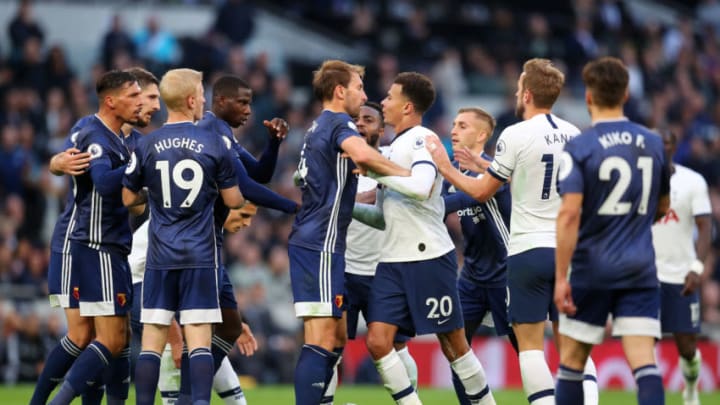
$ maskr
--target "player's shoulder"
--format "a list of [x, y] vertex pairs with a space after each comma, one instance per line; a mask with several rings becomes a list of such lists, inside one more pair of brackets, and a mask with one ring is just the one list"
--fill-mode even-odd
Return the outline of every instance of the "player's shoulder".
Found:
[[564, 132], [570, 135], [577, 135], [581, 133], [581, 130], [574, 124], [564, 119], [553, 114], [549, 114], [550, 119], [554, 125]]
[[699, 173], [685, 166], [675, 164], [675, 175], [682, 179], [682, 183], [691, 185], [708, 187], [705, 178]]

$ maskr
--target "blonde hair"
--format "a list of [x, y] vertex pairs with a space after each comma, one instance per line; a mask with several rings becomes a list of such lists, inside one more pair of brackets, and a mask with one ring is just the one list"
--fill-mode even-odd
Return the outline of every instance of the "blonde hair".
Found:
[[321, 101], [325, 101], [332, 100], [334, 91], [337, 85], [348, 87], [353, 73], [357, 73], [363, 79], [365, 72], [365, 68], [360, 65], [355, 65], [339, 60], [327, 60], [321, 64], [319, 69], [313, 72], [313, 79], [312, 84], [313, 88], [313, 92], [316, 98]]
[[466, 107], [458, 109], [458, 114], [465, 113], [474, 113], [477, 118], [485, 122], [488, 127], [488, 136], [491, 136], [494, 130], [496, 125], [496, 121], [494, 117], [489, 113], [483, 109], [479, 107]]
[[160, 82], [159, 89], [160, 95], [169, 110], [178, 111], [186, 108], [186, 101], [187, 97], [195, 95], [197, 88], [197, 84], [202, 82], [202, 73], [192, 69], [181, 68], [183, 69], [174, 69], [170, 70], [164, 74]]

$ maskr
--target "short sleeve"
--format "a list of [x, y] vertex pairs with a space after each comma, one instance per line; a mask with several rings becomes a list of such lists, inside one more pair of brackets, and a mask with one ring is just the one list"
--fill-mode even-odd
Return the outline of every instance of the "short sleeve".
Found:
[[584, 193], [584, 178], [582, 170], [581, 161], [575, 152], [574, 143], [570, 142], [565, 147], [560, 156], [557, 180], [557, 189], [559, 194], [562, 195], [569, 193]]
[[516, 166], [517, 158], [517, 145], [515, 145], [518, 137], [513, 135], [510, 130], [510, 128], [506, 128], [501, 134], [498, 139], [494, 159], [488, 169], [488, 173], [502, 182], [506, 182], [511, 178]]
[[425, 135], [436, 135], [433, 133], [428, 131], [426, 134], [422, 133], [416, 136], [412, 143], [412, 153], [411, 168], [419, 164], [427, 164], [435, 168], [435, 172], [437, 175], [437, 168], [429, 152], [425, 146]]
[[347, 115], [347, 121], [340, 119], [337, 121], [336, 126], [333, 132], [335, 136], [335, 144], [338, 149], [341, 149], [341, 144], [347, 139], [352, 136], [360, 136], [358, 132], [356, 124]]
[[132, 152], [130, 159], [126, 167], [123, 178], [122, 182], [123, 186], [132, 191], [137, 192], [143, 187], [143, 183], [142, 166], [138, 160], [138, 156], [140, 149], [138, 146], [135, 151]]
[[107, 144], [103, 140], [104, 136], [101, 134], [94, 133], [90, 130], [88, 131], [81, 131], [77, 136], [77, 148], [83, 152], [86, 152], [90, 154], [89, 170], [92, 170], [94, 167], [103, 165], [105, 166], [112, 167], [112, 162], [109, 155], [110, 151]]
[[709, 196], [707, 184], [703, 177], [697, 174], [697, 180], [695, 183], [696, 185], [693, 190], [692, 199], [692, 210], [693, 216], [698, 216], [711, 214], [712, 211]]
[[218, 168], [215, 180], [219, 189], [227, 189], [238, 185], [238, 182], [234, 165], [234, 160], [231, 148], [233, 146], [224, 141], [222, 142], [218, 142], [218, 149], [219, 153]]

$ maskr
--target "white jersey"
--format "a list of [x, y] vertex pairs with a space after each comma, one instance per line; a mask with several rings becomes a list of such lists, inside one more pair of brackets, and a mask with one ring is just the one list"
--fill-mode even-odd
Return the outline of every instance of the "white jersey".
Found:
[[531, 118], [506, 128], [501, 134], [497, 143], [495, 157], [487, 172], [503, 182], [510, 181], [512, 200], [510, 232], [508, 255], [514, 255], [535, 248], [556, 248], [556, 220], [561, 201], [556, 186], [556, 182], [559, 160], [566, 143], [581, 132], [576, 126], [551, 114], [538, 114]]
[[656, 264], [659, 280], [666, 283], [683, 284], [691, 265], [697, 259], [694, 243], [695, 216], [711, 215], [711, 208], [707, 184], [701, 175], [685, 167], [675, 164], [675, 170], [670, 181], [670, 208], [667, 214], [652, 226], [653, 245], [656, 253]]
[[[374, 276], [376, 267], [379, 261], [384, 238], [384, 232], [364, 224], [356, 220], [352, 220], [347, 229], [345, 259], [345, 272], [348, 273], [366, 276]], [[377, 189], [377, 181], [368, 177], [363, 176], [359, 176], [357, 190], [358, 193], [369, 191]]]
[[132, 282], [134, 284], [143, 282], [146, 262], [148, 243], [149, 221], [149, 219], [136, 229], [133, 235], [131, 251], [128, 257], [128, 260], [131, 272]]
[[443, 177], [439, 174], [425, 145], [425, 135], [435, 135], [431, 130], [421, 126], [416, 126], [399, 135], [389, 147], [388, 157], [391, 161], [404, 168], [410, 169], [417, 164], [427, 164], [435, 167], [435, 176], [430, 198], [420, 201], [406, 196], [387, 187], [384, 188], [383, 212], [386, 225], [384, 242], [382, 247], [381, 262], [407, 262], [433, 259], [442, 256], [455, 248], [444, 223], [444, 201], [441, 195]]

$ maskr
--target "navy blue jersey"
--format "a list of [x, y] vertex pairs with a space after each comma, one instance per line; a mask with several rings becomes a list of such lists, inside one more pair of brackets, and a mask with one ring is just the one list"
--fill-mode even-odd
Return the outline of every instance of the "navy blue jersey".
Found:
[[86, 172], [81, 175], [73, 177], [75, 194], [75, 225], [71, 233], [70, 239], [93, 249], [118, 253], [127, 255], [130, 251], [131, 235], [128, 219], [128, 210], [122, 205], [122, 175], [131, 155], [124, 138], [112, 131], [96, 116], [91, 116], [82, 129], [77, 133], [75, 147], [83, 152], [89, 152], [91, 157], [90, 164]]
[[342, 157], [341, 143], [352, 136], [360, 136], [352, 119], [348, 114], [331, 112], [325, 109], [313, 123], [306, 134], [298, 169], [301, 178], [302, 206], [296, 216], [288, 243], [317, 251], [345, 254], [345, 248], [347, 228], [350, 222], [357, 185], [357, 176], [352, 173], [354, 165], [350, 159]]
[[228, 123], [218, 117], [210, 111], [207, 111], [197, 125], [219, 135], [228, 137], [232, 142], [232, 148], [242, 162], [250, 178], [260, 183], [267, 183], [271, 180], [277, 162], [280, 140], [275, 137], [271, 138], [259, 161], [235, 140], [232, 129]]
[[[55, 225], [51, 239], [51, 251], [58, 253], [69, 253], [69, 242], [70, 234], [74, 226], [75, 210], [75, 192], [73, 179], [69, 176], [68, 181], [69, 185], [64, 209], [59, 215]], [[66, 150], [71, 147], [74, 147], [80, 130], [86, 126], [86, 124], [94, 119], [94, 115], [89, 115], [79, 119], [71, 129], [70, 133], [66, 138], [63, 144], [62, 151]]]
[[[228, 123], [217, 117], [214, 113], [207, 111], [197, 126], [215, 134], [231, 145], [231, 153], [240, 189], [246, 199], [259, 206], [275, 209], [288, 213], [294, 213], [296, 208], [295, 202], [282, 196], [259, 184], [271, 180], [277, 158], [277, 146], [274, 147], [275, 155], [266, 151], [273, 148], [273, 142], [269, 145], [259, 162], [244, 148], [235, 139], [231, 128]], [[230, 210], [221, 200], [216, 200], [214, 215], [215, 219], [216, 241], [219, 253], [221, 250], [223, 239], [223, 226]]]
[[140, 140], [132, 162], [128, 167], [122, 184], [130, 190], [136, 192], [147, 186], [151, 218], [150, 225], [146, 269], [167, 269], [212, 268], [217, 267], [213, 221], [213, 207], [218, 196], [219, 190], [237, 186], [237, 181], [228, 145], [221, 139], [187, 121], [165, 125]]
[[654, 287], [658, 286], [651, 229], [660, 196], [669, 192], [669, 171], [665, 161], [661, 137], [642, 126], [624, 119], [597, 123], [566, 144], [561, 160], [561, 166], [558, 176], [558, 189], [560, 194], [583, 193], [582, 213], [577, 245], [572, 261], [570, 279], [573, 286], [590, 287], [602, 286], [609, 289]]
[[[488, 288], [505, 287], [507, 278], [506, 262], [511, 206], [511, 198], [508, 184], [503, 185], [490, 200], [484, 203], [479, 202], [460, 190], [456, 190], [449, 182], [444, 181], [442, 192], [445, 204], [446, 215], [456, 211], [460, 220], [464, 243], [464, 261], [461, 276], [483, 285]], [[478, 177], [478, 173], [466, 169], [463, 174], [473, 177]], [[493, 160], [488, 156], [483, 154], [483, 158]], [[458, 163], [454, 163], [454, 167], [458, 167]]]

